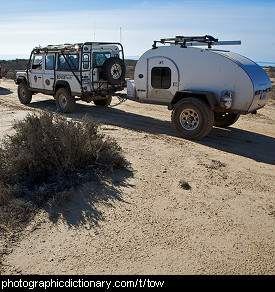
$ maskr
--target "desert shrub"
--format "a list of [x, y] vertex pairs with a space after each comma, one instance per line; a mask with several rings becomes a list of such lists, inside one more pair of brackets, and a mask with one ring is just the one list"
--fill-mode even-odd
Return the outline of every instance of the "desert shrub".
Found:
[[191, 187], [188, 182], [184, 180], [180, 180], [179, 184], [182, 189], [187, 190], [191, 190]]
[[33, 214], [35, 214], [35, 205], [34, 205], [30, 202], [22, 198], [12, 198], [2, 205], [0, 205], [0, 231], [2, 228], [2, 232], [5, 233], [5, 232], [9, 233], [18, 231], [22, 227], [28, 223]]
[[9, 193], [0, 195], [0, 200], [4, 201], [12, 191], [14, 197], [24, 197], [36, 204], [43, 204], [48, 198], [52, 197], [58, 193], [76, 186], [84, 179], [88, 179], [97, 174], [108, 169], [124, 167], [126, 165], [126, 161], [122, 155], [120, 147], [114, 140], [99, 133], [97, 124], [87, 118], [79, 122], [69, 120], [62, 116], [48, 111], [45, 111], [39, 114], [28, 114], [24, 120], [15, 122], [14, 126], [15, 134], [8, 136], [2, 141], [0, 151], [0, 185], [1, 189], [8, 189]]

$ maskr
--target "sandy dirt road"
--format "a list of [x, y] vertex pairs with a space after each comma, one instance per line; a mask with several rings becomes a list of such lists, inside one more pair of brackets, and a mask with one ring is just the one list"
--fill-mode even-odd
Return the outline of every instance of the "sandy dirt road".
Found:
[[[78, 121], [85, 115], [94, 120], [102, 123], [101, 131], [115, 138], [122, 148], [125, 156], [132, 166], [130, 170], [116, 171], [113, 175], [113, 183], [90, 182], [71, 194], [71, 200], [53, 209], [46, 208], [40, 212], [23, 232], [20, 239], [11, 246], [3, 259], [3, 274], [181, 274], [274, 274], [275, 164], [275, 104], [273, 100], [256, 115], [242, 116], [237, 123], [227, 129], [214, 128], [207, 138], [197, 141], [190, 141], [177, 137], [170, 123], [170, 113], [166, 107], [127, 102], [105, 109], [81, 102], [77, 103], [76, 111], [67, 117]], [[27, 112], [48, 109], [55, 111], [55, 102], [50, 96], [35, 95], [31, 104], [27, 106], [21, 105], [17, 99], [16, 86], [12, 81], [4, 80], [0, 85], [0, 128], [1, 136], [10, 133], [13, 120], [23, 118]], [[181, 182], [186, 182], [189, 187], [183, 188]], [[118, 102], [115, 98], [112, 105]]]

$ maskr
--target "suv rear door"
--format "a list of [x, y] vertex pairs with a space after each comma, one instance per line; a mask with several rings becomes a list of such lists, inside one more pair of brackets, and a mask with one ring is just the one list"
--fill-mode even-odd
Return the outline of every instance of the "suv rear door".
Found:
[[44, 89], [52, 91], [53, 90], [54, 82], [54, 78], [55, 60], [55, 55], [54, 53], [50, 53], [46, 55], [45, 56], [45, 68], [44, 73], [42, 78], [43, 82]]

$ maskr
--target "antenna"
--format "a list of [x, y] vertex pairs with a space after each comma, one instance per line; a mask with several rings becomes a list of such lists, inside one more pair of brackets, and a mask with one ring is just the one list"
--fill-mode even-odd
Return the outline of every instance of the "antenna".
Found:
[[96, 38], [96, 22], [94, 22], [94, 42]]
[[122, 28], [120, 26], [120, 43], [122, 43]]

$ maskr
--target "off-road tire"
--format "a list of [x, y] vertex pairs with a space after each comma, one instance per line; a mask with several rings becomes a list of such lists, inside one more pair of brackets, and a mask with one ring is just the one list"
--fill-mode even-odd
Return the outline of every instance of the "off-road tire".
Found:
[[58, 112], [59, 111], [65, 113], [70, 113], [74, 111], [75, 107], [75, 99], [66, 88], [62, 88], [58, 89], [55, 95], [55, 100]]
[[29, 104], [31, 102], [32, 98], [32, 92], [29, 90], [28, 89], [27, 85], [23, 82], [21, 82], [18, 86], [17, 90], [19, 101], [23, 104]]
[[112, 96], [108, 96], [108, 97], [104, 99], [96, 100], [93, 101], [96, 106], [103, 107], [108, 107], [110, 105], [112, 100]]
[[219, 127], [220, 127], [224, 128], [229, 126], [233, 124], [239, 119], [240, 115], [238, 114], [227, 113], [223, 113], [215, 112], [214, 115], [214, 126]]
[[108, 81], [109, 84], [113, 85], [117, 85], [124, 81], [126, 71], [124, 62], [119, 58], [117, 57], [111, 57], [106, 60], [103, 65], [101, 71], [102, 76], [104, 80]]
[[209, 134], [213, 126], [214, 120], [214, 114], [212, 110], [208, 104], [201, 100], [197, 98], [193, 97], [189, 97], [181, 100], [176, 104], [172, 112], [171, 117], [173, 127], [177, 134], [184, 138], [190, 139], [192, 140], [199, 139]]

